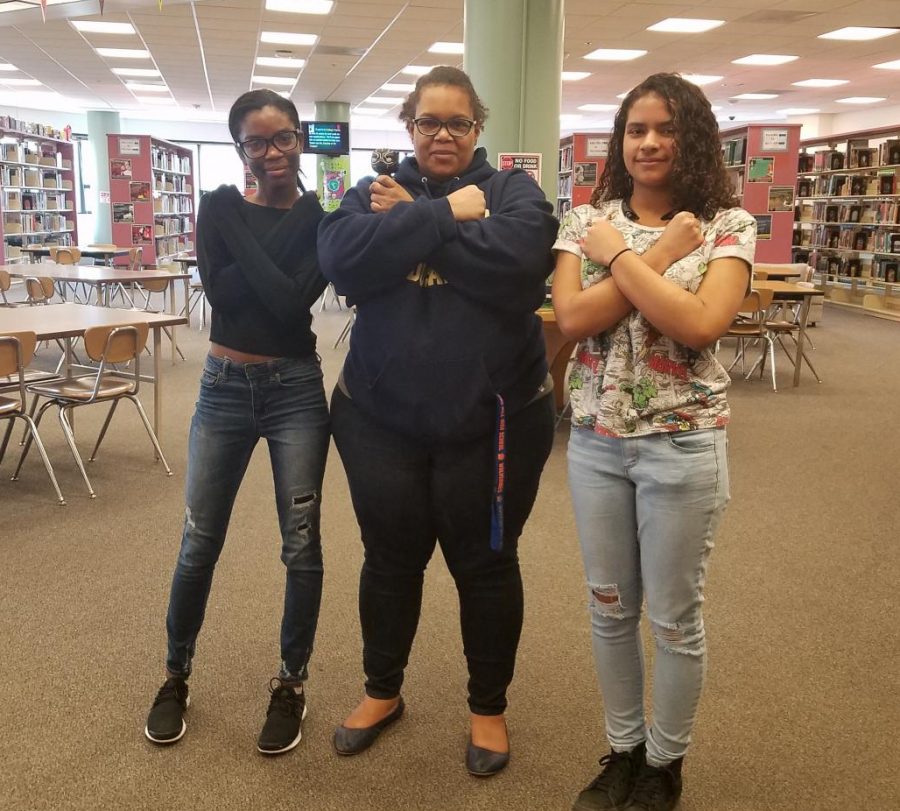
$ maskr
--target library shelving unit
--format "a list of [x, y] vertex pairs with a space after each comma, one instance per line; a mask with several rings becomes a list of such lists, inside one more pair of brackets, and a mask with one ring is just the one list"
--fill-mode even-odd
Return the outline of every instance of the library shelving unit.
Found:
[[108, 134], [112, 242], [120, 246], [141, 246], [143, 265], [159, 265], [180, 252], [191, 251], [194, 247], [195, 216], [193, 209], [194, 194], [193, 155], [189, 149], [146, 135]]
[[60, 137], [62, 133], [42, 125], [30, 124], [2, 116], [0, 120], [0, 264], [28, 262], [27, 255], [22, 253], [22, 247], [33, 244], [64, 245], [77, 245], [77, 229], [74, 200], [74, 143]]
[[720, 132], [723, 156], [743, 208], [756, 218], [758, 228], [755, 258], [759, 263], [790, 263], [793, 231], [795, 184], [797, 173], [796, 156], [799, 150], [800, 124], [750, 124]]
[[561, 220], [571, 208], [588, 203], [605, 165], [610, 134], [598, 132], [575, 133], [560, 140], [557, 206], [557, 217]]
[[258, 190], [258, 183], [257, 179], [246, 165], [244, 167], [244, 196], [248, 196]]
[[793, 243], [794, 261], [805, 261], [816, 269], [816, 281], [828, 300], [839, 305], [861, 308], [876, 316], [900, 321], [900, 154], [900, 129], [899, 125], [803, 140], [798, 160], [797, 201]]

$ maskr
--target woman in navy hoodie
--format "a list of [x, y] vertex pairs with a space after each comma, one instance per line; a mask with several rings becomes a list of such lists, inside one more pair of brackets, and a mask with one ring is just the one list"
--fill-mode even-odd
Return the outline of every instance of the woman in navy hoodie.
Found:
[[402, 162], [395, 179], [383, 175], [361, 182], [345, 196], [340, 209], [324, 219], [318, 232], [321, 271], [358, 311], [348, 356], [332, 399], [332, 429], [347, 475], [365, 550], [359, 593], [366, 695], [335, 732], [334, 746], [341, 755], [361, 753], [404, 711], [401, 687], [420, 612], [424, 571], [438, 541], [459, 593], [462, 633], [469, 674], [470, 737], [465, 766], [481, 777], [499, 772], [510, 759], [504, 714], [522, 624], [523, 598], [516, 543], [532, 507], [552, 441], [554, 409], [540, 321], [534, 311], [542, 304], [557, 222], [540, 188], [524, 171], [498, 172], [487, 163], [485, 149], [475, 148], [487, 114], [467, 75], [454, 67], [438, 67], [420, 78], [400, 112], [412, 140], [415, 156]]

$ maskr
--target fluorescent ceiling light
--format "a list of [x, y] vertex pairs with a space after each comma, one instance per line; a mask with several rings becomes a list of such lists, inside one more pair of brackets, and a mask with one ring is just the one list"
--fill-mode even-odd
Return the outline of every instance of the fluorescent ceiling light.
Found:
[[586, 54], [583, 58], [591, 60], [610, 61], [629, 61], [638, 58], [647, 54], [647, 50], [611, 49], [605, 49], [601, 48]]
[[685, 73], [681, 75], [683, 79], [696, 85], [701, 86], [718, 82], [725, 78], [722, 76]]
[[0, 71], [3, 71], [7, 72], [12, 71], [16, 71], [19, 69], [10, 63], [0, 63]]
[[117, 67], [111, 69], [111, 72], [118, 76], [150, 78], [151, 77], [161, 77], [160, 71], [156, 69], [128, 68], [121, 68]]
[[624, 100], [628, 95], [630, 91], [629, 91], [618, 94], [616, 97]]
[[429, 52], [447, 54], [464, 54], [464, 44], [460, 42], [434, 42], [428, 49]]
[[70, 24], [79, 31], [87, 33], [98, 33], [128, 35], [134, 35], [136, 32], [134, 28], [130, 23], [93, 21], [89, 20], [70, 20]]
[[742, 100], [770, 100], [778, 97], [778, 94], [762, 93], [745, 93], [733, 96], [730, 98]]
[[386, 109], [370, 108], [358, 107], [353, 110], [353, 114], [368, 115], [382, 115], [386, 112]]
[[797, 60], [800, 57], [793, 55], [761, 54], [752, 54], [745, 57], [733, 60], [733, 64], [768, 66], [780, 65]]
[[298, 69], [303, 68], [306, 63], [306, 59], [283, 57], [259, 57], [255, 60], [257, 65], [265, 67], [269, 67], [291, 69]]
[[401, 92], [411, 92], [415, 90], [415, 84], [409, 83], [389, 83], [382, 84], [381, 89], [386, 91]]
[[260, 41], [264, 43], [277, 44], [302, 45], [312, 46], [318, 41], [318, 36], [313, 34], [282, 32], [265, 31], [261, 33]]
[[801, 108], [788, 108], [775, 111], [779, 114], [790, 116], [794, 116], [815, 114], [820, 112], [820, 109], [816, 108]]
[[253, 83], [264, 84], [278, 86], [291, 86], [295, 84], [296, 79], [289, 77], [263, 76], [261, 75], [255, 75], [251, 78]]
[[159, 92], [168, 92], [169, 88], [165, 85], [157, 84], [152, 84], [133, 82], [126, 82], [126, 86], [130, 91]]
[[560, 123], [576, 122], [580, 120], [584, 117], [579, 114], [560, 114], [559, 119]]
[[364, 103], [371, 104], [393, 106], [402, 102], [404, 99], [400, 97], [385, 97], [371, 96], [366, 99]]
[[719, 105], [711, 105], [710, 108], [712, 112], [720, 111], [724, 108], [723, 107]]
[[432, 66], [409, 65], [400, 70], [399, 73], [404, 73], [414, 75], [423, 75], [432, 70]]
[[619, 109], [619, 105], [614, 104], [594, 103], [587, 103], [589, 104], [580, 105], [577, 109], [590, 112], [605, 112], [614, 111]]
[[886, 101], [885, 97], [872, 97], [858, 96], [856, 97], [848, 97], [836, 100], [837, 103], [852, 104], [871, 104]]
[[0, 83], [12, 86], [26, 86], [33, 87], [42, 85], [41, 81], [31, 78], [14, 78], [0, 77]]
[[278, 91], [278, 95], [279, 95], [285, 98], [290, 99], [291, 95], [291, 91]]
[[682, 18], [674, 17], [665, 19], [647, 28], [647, 31], [690, 33], [699, 33], [711, 30], [724, 24], [724, 21], [720, 20], [689, 18]]
[[[900, 70], [900, 60], [896, 60], [887, 62], [874, 65], [873, 67], [878, 69], [891, 70]], [[2, 65], [0, 65], [0, 69], [4, 69]]]
[[[36, 7], [34, 2], [9, 2], [0, 5], [0, 13], [17, 11], [22, 10], [32, 10]], [[79, 1], [77, 0], [47, 0], [47, 5], [49, 6], [66, 4]]]
[[149, 105], [158, 105], [162, 106], [167, 105], [175, 105], [176, 103], [174, 99], [170, 97], [148, 97], [134, 96], [135, 99], [142, 104]]
[[109, 58], [140, 59], [150, 59], [150, 51], [138, 49], [97, 48], [95, 50], [98, 55]]
[[564, 81], [580, 81], [590, 76], [591, 72], [575, 71], [563, 71], [560, 78]]
[[833, 87], [849, 83], [849, 80], [825, 79], [809, 79], [791, 83], [795, 86], [818, 88], [824, 88]]
[[313, 14], [324, 15], [330, 13], [333, 5], [333, 0], [266, 0], [266, 10], [270, 11], [295, 13], [304, 14]]
[[879, 39], [896, 34], [900, 29], [888, 27], [862, 27], [852, 26], [843, 28], [820, 35], [818, 38], [827, 39], [861, 41], [865, 41]]

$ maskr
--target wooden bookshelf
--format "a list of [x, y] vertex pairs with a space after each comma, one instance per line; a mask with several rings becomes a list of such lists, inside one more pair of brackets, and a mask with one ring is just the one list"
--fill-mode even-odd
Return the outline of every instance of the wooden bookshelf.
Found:
[[601, 132], [575, 133], [560, 140], [557, 206], [557, 218], [562, 219], [571, 208], [587, 204], [605, 166], [610, 134]]
[[800, 141], [800, 124], [750, 124], [721, 132], [723, 157], [743, 207], [757, 219], [758, 229], [755, 260], [762, 263], [786, 263], [791, 261], [796, 177], [796, 158]]
[[863, 309], [873, 315], [900, 320], [900, 164], [900, 125], [802, 140], [798, 163], [797, 195], [792, 246], [794, 261], [804, 261], [816, 268], [816, 281], [828, 300], [835, 304]]
[[25, 263], [29, 257], [20, 250], [30, 244], [53, 245], [77, 245], [77, 220], [75, 210], [74, 144], [49, 128], [0, 117], [0, 264]]
[[194, 186], [193, 155], [189, 149], [146, 135], [108, 134], [112, 242], [121, 246], [139, 246], [143, 248], [142, 262], [146, 265], [159, 265], [171, 259], [174, 255], [194, 250], [195, 215], [193, 210]]

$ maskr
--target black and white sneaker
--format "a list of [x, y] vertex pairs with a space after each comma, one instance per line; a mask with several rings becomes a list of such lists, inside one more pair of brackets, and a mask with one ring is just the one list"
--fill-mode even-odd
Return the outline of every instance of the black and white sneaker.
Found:
[[264, 726], [260, 734], [257, 747], [259, 752], [269, 755], [281, 754], [293, 749], [300, 741], [302, 737], [301, 725], [307, 714], [307, 708], [303, 686], [299, 685], [299, 691], [293, 687], [282, 683], [280, 679], [272, 678], [270, 686], [271, 697]]
[[183, 716], [190, 703], [188, 684], [185, 679], [178, 677], [171, 677], [166, 680], [158, 692], [148, 716], [145, 728], [145, 736], [151, 741], [158, 744], [173, 744], [182, 738], [186, 730], [186, 725]]

